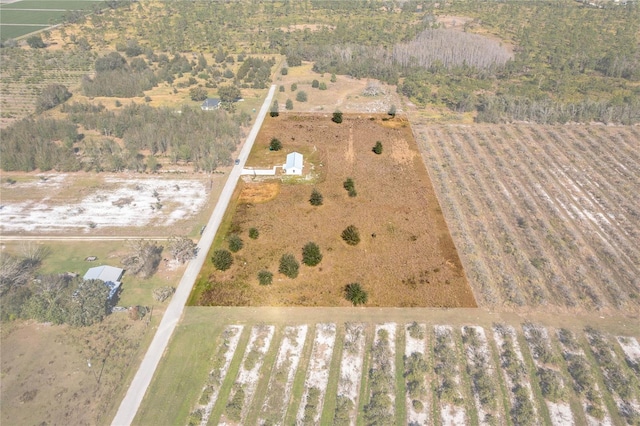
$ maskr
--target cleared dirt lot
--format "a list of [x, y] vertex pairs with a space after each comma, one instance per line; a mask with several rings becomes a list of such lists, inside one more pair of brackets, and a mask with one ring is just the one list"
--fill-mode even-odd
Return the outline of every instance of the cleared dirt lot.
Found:
[[[202, 277], [209, 282], [210, 290], [205, 296], [207, 303], [226, 305], [289, 306], [349, 306], [343, 295], [344, 285], [359, 281], [369, 294], [368, 306], [413, 306], [468, 307], [475, 303], [420, 156], [416, 148], [408, 123], [399, 119], [383, 121], [384, 115], [346, 115], [342, 124], [332, 123], [330, 115], [281, 114], [278, 118], [265, 120], [248, 163], [249, 167], [283, 164], [287, 152], [300, 151], [306, 158], [302, 177], [271, 181], [247, 179], [240, 189], [240, 198], [229, 227], [229, 233], [239, 233], [245, 242], [244, 248], [236, 254], [234, 265], [226, 272], [215, 271], [211, 264], [203, 269]], [[301, 266], [299, 277], [292, 280], [277, 272], [280, 256], [290, 252], [300, 261], [302, 248], [309, 240], [319, 245], [324, 256], [321, 263], [314, 267]], [[350, 224], [360, 229], [361, 242], [356, 246], [348, 246], [339, 235]], [[259, 286], [256, 274], [264, 268], [274, 273], [273, 286]], [[315, 208], [308, 201], [314, 186], [323, 194], [325, 204]], [[357, 197], [350, 197], [342, 184], [349, 176], [354, 180]], [[276, 152], [268, 151], [268, 145], [273, 136], [281, 140], [284, 149]], [[372, 149], [378, 139], [383, 145], [383, 153], [377, 156]], [[248, 230], [253, 227], [260, 231], [258, 240], [248, 238]]]

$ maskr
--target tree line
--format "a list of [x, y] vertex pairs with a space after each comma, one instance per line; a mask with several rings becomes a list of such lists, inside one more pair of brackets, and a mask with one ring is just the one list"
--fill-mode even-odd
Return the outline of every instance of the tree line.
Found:
[[[171, 163], [183, 162], [192, 164], [195, 170], [211, 172], [221, 165], [230, 164], [240, 136], [240, 125], [246, 124], [248, 117], [243, 114], [232, 115], [222, 111], [203, 111], [184, 106], [180, 112], [171, 109], [151, 107], [147, 105], [131, 104], [116, 112], [104, 110], [104, 106], [73, 103], [62, 108], [68, 117], [62, 119], [40, 118], [28, 118], [16, 123], [4, 131], [1, 145], [3, 154], [0, 158], [0, 165], [4, 171], [20, 170], [25, 171], [42, 170], [75, 171], [79, 170], [110, 171], [155, 171], [159, 165], [156, 156], [168, 157]], [[78, 124], [88, 131], [97, 131], [99, 136], [78, 134]], [[140, 153], [143, 149], [151, 152], [147, 159]]]

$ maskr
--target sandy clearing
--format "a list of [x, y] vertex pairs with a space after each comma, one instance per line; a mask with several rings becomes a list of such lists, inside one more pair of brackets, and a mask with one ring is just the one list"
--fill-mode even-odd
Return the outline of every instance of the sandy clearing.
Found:
[[[0, 229], [4, 233], [27, 232], [61, 232], [76, 229], [88, 232], [93, 228], [118, 227], [168, 226], [178, 221], [196, 215], [202, 208], [207, 198], [206, 186], [203, 180], [193, 179], [129, 178], [106, 177], [103, 188], [93, 188], [91, 193], [76, 201], [71, 201], [61, 204], [46, 197], [39, 200], [3, 203], [0, 207]], [[66, 179], [63, 174], [43, 181], [15, 183], [21, 187], [45, 186], [53, 189], [62, 186]]]
[[616, 336], [618, 342], [622, 348], [626, 358], [633, 363], [638, 364], [640, 361], [640, 345], [634, 337]]
[[442, 407], [440, 412], [443, 426], [457, 426], [467, 424], [466, 414], [464, 408], [459, 406], [455, 406], [450, 404], [447, 404]]
[[356, 425], [356, 409], [358, 406], [358, 397], [360, 389], [361, 378], [363, 371], [364, 352], [365, 342], [365, 328], [364, 324], [356, 323], [347, 323], [344, 328], [346, 328], [340, 368], [340, 373], [337, 390], [337, 395], [349, 398], [353, 403], [353, 408], [350, 414], [350, 425]]
[[314, 423], [318, 424], [323, 408], [324, 399], [328, 382], [330, 366], [336, 337], [336, 325], [333, 323], [322, 323], [316, 325], [316, 331], [310, 360], [304, 386], [304, 393], [301, 400], [297, 416], [296, 424], [301, 425], [304, 417], [310, 389], [317, 388], [319, 392], [318, 402], [316, 408], [314, 419]]

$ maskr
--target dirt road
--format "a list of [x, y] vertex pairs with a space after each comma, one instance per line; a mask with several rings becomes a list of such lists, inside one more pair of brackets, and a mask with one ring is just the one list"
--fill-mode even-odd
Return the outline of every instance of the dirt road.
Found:
[[271, 103], [276, 87], [272, 85], [253, 126], [241, 150], [239, 157], [239, 163], [234, 166], [224, 187], [200, 241], [198, 245], [199, 253], [198, 257], [189, 263], [154, 337], [112, 423], [117, 426], [131, 424], [172, 334], [183, 313], [184, 307], [200, 270], [203, 264], [236, 186], [237, 182], [253, 144]]

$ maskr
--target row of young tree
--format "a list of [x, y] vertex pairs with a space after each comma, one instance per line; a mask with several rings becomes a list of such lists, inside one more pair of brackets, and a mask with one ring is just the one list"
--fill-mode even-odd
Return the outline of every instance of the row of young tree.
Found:
[[[180, 161], [193, 165], [196, 170], [211, 172], [221, 165], [230, 164], [240, 136], [240, 125], [246, 124], [249, 118], [246, 114], [231, 115], [223, 111], [204, 111], [183, 106], [180, 114], [172, 110], [134, 104], [123, 107], [119, 112], [107, 111], [101, 106], [74, 103], [64, 106], [63, 111], [68, 113], [68, 119], [30, 118], [16, 123], [3, 132], [1, 144], [3, 154], [0, 158], [0, 165], [4, 171], [56, 170], [61, 171], [93, 170], [98, 171], [155, 171], [158, 163], [155, 159], [160, 156], [167, 157], [173, 163]], [[98, 131], [102, 136], [85, 136], [78, 133], [78, 123], [86, 130]], [[149, 151], [150, 155], [146, 159], [139, 151]], [[123, 139], [121, 144], [115, 139]]]

